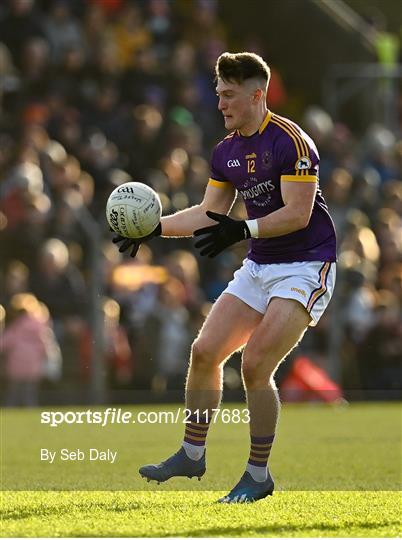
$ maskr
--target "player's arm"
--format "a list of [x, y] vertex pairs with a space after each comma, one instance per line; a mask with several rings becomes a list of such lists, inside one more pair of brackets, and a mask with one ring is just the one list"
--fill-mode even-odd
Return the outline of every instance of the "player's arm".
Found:
[[188, 237], [193, 235], [194, 230], [210, 225], [212, 221], [206, 214], [207, 210], [221, 214], [226, 214], [230, 211], [236, 195], [236, 191], [233, 185], [229, 182], [218, 182], [214, 180], [210, 180], [206, 188], [202, 202], [199, 204], [171, 215], [162, 217], [161, 221], [162, 229], [162, 236], [167, 237]]
[[201, 228], [195, 231], [193, 235], [204, 237], [194, 245], [200, 249], [200, 254], [214, 257], [231, 245], [237, 242], [251, 237], [260, 238], [267, 238], [285, 235], [304, 228], [308, 225], [311, 216], [316, 190], [316, 183], [298, 184], [287, 183], [283, 182], [281, 186], [281, 193], [284, 203], [283, 207], [262, 218], [251, 220], [236, 220], [224, 215], [208, 211], [207, 215], [215, 221], [214, 225]]
[[281, 196], [284, 206], [266, 216], [258, 219], [251, 227], [253, 228], [252, 235], [261, 238], [277, 237], [295, 232], [308, 226], [312, 212], [317, 189], [319, 157], [315, 147], [310, 149], [306, 140], [295, 131], [290, 133], [290, 137], [285, 135], [278, 147], [282, 150], [278, 150], [277, 159], [281, 166], [282, 171], [280, 179]]
[[236, 191], [232, 184], [228, 182], [220, 182], [210, 179], [201, 203], [190, 208], [178, 212], [169, 216], [162, 217], [161, 221], [153, 232], [146, 237], [137, 239], [129, 238], [125, 238], [119, 235], [115, 235], [113, 239], [113, 243], [119, 244], [119, 251], [124, 252], [129, 249], [131, 257], [135, 257], [141, 244], [150, 240], [155, 236], [174, 237], [184, 237], [193, 235], [194, 230], [211, 224], [212, 220], [207, 215], [208, 211], [218, 212], [224, 215], [230, 211], [236, 195]]
[[310, 220], [315, 198], [317, 185], [316, 179], [309, 182], [302, 182], [281, 180], [281, 194], [284, 206], [268, 215], [255, 220], [258, 227], [258, 238], [270, 238], [285, 235], [307, 227]]

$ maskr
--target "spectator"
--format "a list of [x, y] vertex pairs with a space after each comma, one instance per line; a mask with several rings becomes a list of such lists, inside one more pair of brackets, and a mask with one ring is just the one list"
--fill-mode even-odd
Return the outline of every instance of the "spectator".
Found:
[[47, 356], [48, 322], [36, 297], [31, 294], [23, 293], [14, 295], [11, 299], [7, 316], [8, 321], [1, 342], [1, 351], [5, 355], [6, 367], [6, 375], [8, 383], [6, 397], [6, 405], [11, 407], [20, 406], [37, 406], [39, 385], [43, 377]]
[[401, 303], [392, 292], [385, 290], [380, 290], [378, 296], [374, 311], [374, 320], [372, 326], [359, 346], [358, 355], [362, 386], [366, 393], [366, 398], [379, 398], [389, 400], [397, 397], [402, 386], [401, 367], [402, 335]]
[[7, 309], [10, 303], [11, 299], [14, 295], [28, 292], [29, 282], [29, 268], [19, 260], [12, 260], [9, 264], [2, 279], [4, 285], [1, 290], [1, 298], [0, 303]]
[[53, 320], [56, 336], [59, 341], [65, 363], [65, 375], [76, 376], [78, 372], [78, 347], [82, 334], [86, 328], [88, 299], [84, 279], [78, 268], [69, 261], [69, 254], [67, 246], [60, 240], [55, 238], [50, 238], [43, 245], [38, 254], [38, 259], [31, 276], [30, 283], [31, 289], [38, 299], [46, 304]]
[[22, 69], [24, 73], [24, 84], [23, 101], [26, 105], [41, 103], [44, 95], [47, 93], [48, 82], [51, 78], [51, 71], [50, 56], [51, 50], [48, 42], [44, 38], [36, 37], [26, 40], [22, 53], [21, 62], [22, 60]]
[[154, 344], [152, 354], [155, 364], [156, 375], [153, 379], [153, 387], [159, 390], [168, 388], [175, 390], [181, 388], [184, 376], [187, 370], [187, 364], [186, 359], [189, 351], [190, 343], [188, 332], [189, 314], [184, 306], [186, 293], [183, 284], [175, 278], [171, 278], [160, 287], [158, 301], [154, 309], [150, 314], [145, 324], [144, 330], [150, 336], [158, 335], [159, 339]]
[[2, 40], [9, 49], [13, 57], [15, 63], [18, 68], [22, 67], [22, 52], [27, 41], [33, 38], [44, 38], [43, 26], [39, 16], [35, 9], [34, 0], [10, 0], [8, 8], [0, 22], [0, 35]]
[[342, 238], [345, 223], [344, 223], [347, 207], [348, 209], [353, 183], [353, 177], [345, 168], [336, 168], [332, 170], [325, 192], [327, 203], [334, 221], [337, 234]]
[[365, 148], [366, 160], [367, 165], [372, 167], [379, 173], [382, 183], [393, 179], [397, 176], [397, 166], [394, 153], [395, 149], [395, 136], [390, 130], [379, 124], [372, 124], [367, 130], [363, 143]]
[[380, 190], [381, 182], [380, 176], [376, 170], [372, 168], [365, 168], [361, 174], [356, 175], [353, 187], [353, 207], [357, 208], [368, 215], [372, 216], [378, 209], [380, 202], [378, 195]]
[[38, 249], [45, 235], [46, 225], [51, 207], [50, 199], [43, 193], [43, 175], [39, 166], [35, 163], [27, 161], [19, 164], [9, 171], [9, 175], [3, 183], [3, 196], [0, 201], [0, 209], [4, 214], [7, 221], [7, 227], [0, 239], [4, 262], [14, 259], [18, 259], [28, 265], [31, 261], [32, 254]]
[[51, 49], [53, 63], [58, 64], [63, 56], [65, 51], [71, 48], [76, 48], [81, 49], [83, 45], [83, 40], [81, 28], [77, 21], [71, 15], [69, 3], [67, 0], [55, 0], [50, 7], [50, 12], [44, 23], [44, 30]]
[[[97, 64], [100, 52], [111, 45], [114, 48], [116, 48], [111, 27], [110, 22], [114, 14], [109, 14], [98, 1], [85, 2], [85, 9], [81, 23], [84, 42], [84, 47], [87, 53], [87, 58], [90, 65]], [[115, 7], [117, 12], [120, 9], [119, 0], [116, 0], [112, 3], [107, 3], [106, 5]], [[120, 71], [120, 66], [117, 67]]]
[[16, 106], [15, 102], [17, 98], [21, 85], [21, 81], [19, 73], [15, 66], [9, 50], [5, 44], [0, 42], [0, 103], [2, 114], [8, 114], [14, 110]]
[[[113, 387], [120, 387], [126, 385], [132, 381], [134, 367], [133, 357], [127, 334], [123, 326], [120, 325], [120, 308], [117, 302], [109, 298], [105, 298], [103, 303], [105, 351], [105, 363], [108, 373], [109, 384]], [[92, 355], [93, 339], [88, 327], [82, 334], [79, 348], [80, 354], [80, 368], [82, 380], [89, 382], [92, 372]]]
[[135, 4], [130, 2], [123, 6], [123, 8], [117, 15], [117, 20], [113, 27], [113, 31], [114, 39], [118, 49], [118, 58], [119, 64], [123, 69], [131, 67], [135, 64], [135, 53], [140, 49], [149, 46], [151, 41], [151, 35], [149, 31], [143, 23], [143, 17], [139, 7]]
[[153, 47], [159, 63], [165, 62], [168, 58], [174, 41], [175, 31], [171, 7], [169, 2], [166, 0], [150, 0], [148, 3], [148, 16], [147, 25], [152, 36]]
[[398, 262], [402, 262], [402, 218], [394, 210], [387, 208], [381, 208], [376, 215], [375, 230], [381, 249], [381, 267]]

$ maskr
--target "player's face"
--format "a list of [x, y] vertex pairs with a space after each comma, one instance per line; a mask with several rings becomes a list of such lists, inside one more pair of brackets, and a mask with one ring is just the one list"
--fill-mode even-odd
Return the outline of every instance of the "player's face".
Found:
[[222, 79], [218, 79], [216, 90], [219, 99], [218, 106], [218, 110], [222, 112], [224, 119], [226, 129], [229, 130], [239, 129], [241, 131], [249, 125], [253, 120], [253, 108], [252, 106], [254, 94], [247, 85], [224, 81]]

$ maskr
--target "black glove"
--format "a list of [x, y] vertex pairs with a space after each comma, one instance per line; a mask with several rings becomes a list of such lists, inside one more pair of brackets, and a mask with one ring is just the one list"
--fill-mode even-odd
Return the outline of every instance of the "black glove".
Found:
[[135, 257], [141, 244], [141, 243], [149, 241], [152, 237], [160, 236], [162, 231], [161, 223], [160, 222], [153, 232], [146, 236], [141, 238], [127, 238], [119, 234], [117, 234], [112, 238], [112, 242], [116, 244], [122, 242], [119, 248], [119, 252], [124, 252], [132, 247], [130, 255], [131, 257]]
[[250, 231], [245, 221], [235, 220], [227, 216], [213, 212], [207, 210], [206, 215], [219, 223], [205, 227], [194, 231], [194, 236], [199, 236], [204, 235], [206, 236], [194, 244], [196, 248], [201, 248], [200, 255], [205, 256], [214, 257], [231, 245], [251, 237]]

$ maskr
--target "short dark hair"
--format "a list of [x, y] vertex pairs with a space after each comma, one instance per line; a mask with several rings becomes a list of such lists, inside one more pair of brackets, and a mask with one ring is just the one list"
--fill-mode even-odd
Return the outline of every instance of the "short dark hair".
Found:
[[218, 58], [215, 67], [215, 71], [216, 79], [220, 78], [227, 81], [233, 81], [239, 84], [250, 78], [260, 78], [269, 83], [271, 73], [268, 65], [259, 55], [249, 52], [234, 53], [224, 52]]

